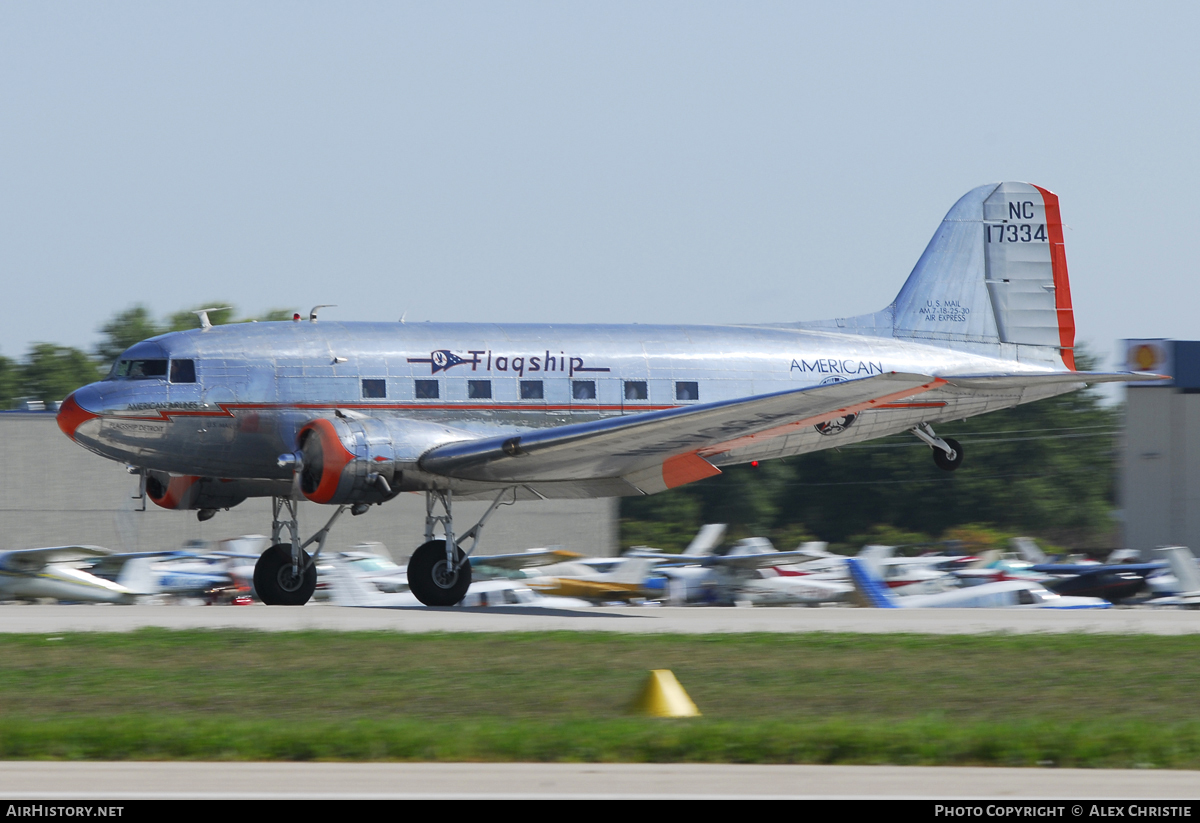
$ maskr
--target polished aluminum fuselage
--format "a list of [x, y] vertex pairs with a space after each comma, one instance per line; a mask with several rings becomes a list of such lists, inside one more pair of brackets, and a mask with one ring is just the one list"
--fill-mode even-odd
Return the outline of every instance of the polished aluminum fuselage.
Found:
[[[313, 418], [344, 416], [394, 417], [405, 421], [406, 441], [399, 446], [408, 478], [421, 478], [420, 455], [445, 443], [662, 409], [749, 397], [890, 372], [938, 375], [1045, 373], [1056, 369], [1013, 359], [863, 333], [848, 334], [790, 326], [525, 325], [300, 321], [230, 325], [163, 335], [132, 347], [123, 358], [193, 359], [195, 383], [172, 383], [166, 378], [105, 380], [80, 389], [74, 399], [89, 417], [74, 430], [75, 441], [101, 455], [145, 469], [206, 477], [290, 479], [292, 469], [277, 464], [278, 455], [295, 450], [298, 429]], [[1058, 384], [1044, 387], [965, 391], [948, 386], [858, 415], [848, 427], [815, 427], [725, 453], [712, 462], [721, 465], [802, 453], [896, 433], [920, 423], [958, 419], [1068, 391], [1077, 386]], [[425, 476], [425, 485], [455, 487], [453, 480]], [[533, 397], [521, 384], [540, 381], [540, 397]], [[436, 381], [436, 397], [430, 397], [429, 381]]]

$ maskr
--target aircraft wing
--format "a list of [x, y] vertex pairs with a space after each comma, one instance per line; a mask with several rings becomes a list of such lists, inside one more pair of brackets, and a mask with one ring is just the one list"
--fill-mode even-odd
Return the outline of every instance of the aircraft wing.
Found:
[[15, 550], [0, 553], [0, 569], [7, 571], [25, 573], [35, 572], [52, 563], [59, 563], [95, 557], [105, 557], [110, 554], [109, 550], [94, 546], [63, 546], [55, 547]]
[[1167, 376], [1146, 372], [1081, 372], [1069, 371], [1031, 374], [998, 374], [953, 376], [944, 378], [947, 384], [961, 388], [990, 389], [1002, 389], [1023, 388], [1059, 384], [1091, 384], [1113, 382], [1144, 382], [1171, 379]]
[[539, 430], [516, 436], [502, 436], [450, 443], [428, 451], [419, 462], [423, 471], [455, 478], [496, 483], [575, 481], [609, 478], [625, 481], [629, 493], [652, 493], [718, 474], [720, 470], [707, 459], [749, 444], [778, 437], [884, 403], [910, 397], [943, 385], [946, 381], [926, 375], [891, 372], [860, 379], [733, 400], [636, 414]]
[[1117, 572], [1126, 572], [1147, 575], [1151, 573], [1168, 567], [1168, 563], [1164, 562], [1151, 562], [1153, 563], [1100, 565], [1058, 564], [1049, 563], [1043, 564], [1037, 564], [1031, 567], [1033, 571], [1055, 575], [1072, 575], [1081, 577], [1095, 574]]
[[523, 552], [503, 555], [481, 555], [471, 556], [470, 561], [474, 567], [479, 565], [505, 569], [516, 570], [557, 564], [577, 559], [584, 556], [578, 553], [559, 549], [534, 549]]
[[810, 554], [800, 551], [790, 551], [760, 554], [724, 556], [714, 556], [702, 559], [702, 565], [718, 566], [741, 569], [753, 569], [795, 564], [812, 559]]

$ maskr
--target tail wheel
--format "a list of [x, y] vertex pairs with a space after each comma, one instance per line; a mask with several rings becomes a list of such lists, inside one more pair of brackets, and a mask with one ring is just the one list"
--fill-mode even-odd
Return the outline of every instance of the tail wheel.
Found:
[[276, 544], [267, 549], [260, 557], [255, 566], [254, 577], [254, 588], [260, 600], [267, 605], [303, 605], [308, 602], [315, 590], [317, 578], [316, 568], [308, 554], [301, 549], [300, 575], [294, 573], [291, 556], [291, 546], [287, 544]]
[[407, 569], [408, 584], [411, 592], [425, 605], [442, 607], [453, 606], [462, 601], [471, 583], [471, 566], [461, 549], [456, 547], [454, 568], [447, 562], [445, 540], [433, 540], [422, 545], [411, 556]]
[[945, 452], [937, 448], [933, 448], [933, 455], [934, 461], [939, 468], [945, 471], [954, 471], [962, 463], [963, 457], [963, 450], [961, 445], [958, 441], [951, 438], [943, 438], [944, 442], [955, 452], [953, 459]]

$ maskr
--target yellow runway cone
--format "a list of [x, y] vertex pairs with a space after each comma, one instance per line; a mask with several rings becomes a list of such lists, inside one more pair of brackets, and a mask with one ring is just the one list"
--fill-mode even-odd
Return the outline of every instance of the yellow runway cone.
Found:
[[689, 717], [700, 716], [698, 709], [670, 670], [652, 670], [640, 694], [633, 704], [633, 712], [656, 717]]

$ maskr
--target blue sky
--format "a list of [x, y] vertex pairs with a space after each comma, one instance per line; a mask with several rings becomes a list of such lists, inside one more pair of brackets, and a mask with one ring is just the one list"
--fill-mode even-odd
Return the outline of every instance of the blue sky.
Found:
[[1007, 3], [163, 3], [0, 4], [0, 276], [5, 284], [0, 354], [17, 358], [36, 340], [90, 348], [112, 314], [140, 301], [159, 316], [192, 305], [231, 302], [247, 313], [334, 303], [322, 316], [337, 319], [708, 323], [811, 319], [875, 311], [890, 302], [946, 211], [967, 189], [1001, 179], [1033, 181], [1060, 194], [1079, 337], [1111, 365], [1117, 338], [1198, 338], [1195, 251], [1200, 113], [1199, 7], [1193, 4]]

